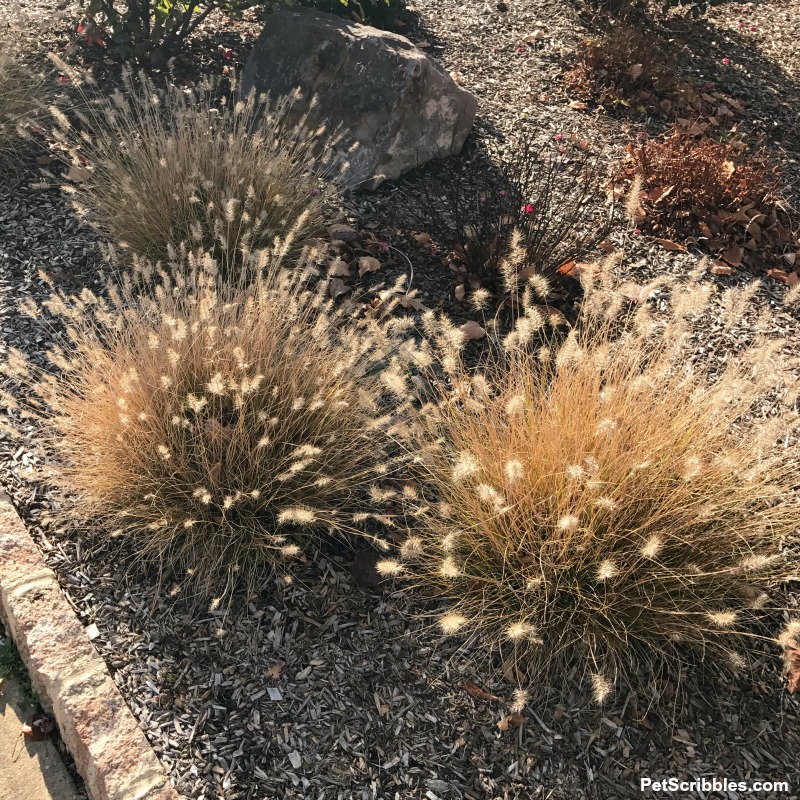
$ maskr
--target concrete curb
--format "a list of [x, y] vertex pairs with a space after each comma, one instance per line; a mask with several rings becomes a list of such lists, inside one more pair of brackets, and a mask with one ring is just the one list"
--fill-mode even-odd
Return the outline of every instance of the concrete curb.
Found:
[[62, 737], [74, 760], [91, 800], [178, 800], [178, 794], [171, 788], [166, 773], [112, 679], [103, 660], [94, 648], [59, 587], [55, 574], [46, 566], [39, 551], [7, 497], [0, 493], [0, 618], [15, 642], [42, 703], [54, 715]]

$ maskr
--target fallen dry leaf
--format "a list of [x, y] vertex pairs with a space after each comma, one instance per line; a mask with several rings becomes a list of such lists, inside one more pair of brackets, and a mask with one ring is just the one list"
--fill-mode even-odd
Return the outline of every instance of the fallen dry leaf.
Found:
[[632, 64], [628, 71], [631, 80], [635, 80], [643, 74], [643, 68], [642, 64]]
[[523, 38], [523, 42], [530, 44], [540, 41], [545, 38], [545, 33], [540, 29], [538, 29], [532, 33], [528, 34]]
[[454, 291], [455, 298], [460, 301], [464, 299], [465, 293], [465, 288], [464, 284], [459, 284]]
[[423, 312], [430, 310], [429, 308], [420, 301], [409, 295], [402, 295], [398, 297], [398, 303], [405, 308]]
[[330, 234], [333, 239], [337, 239], [341, 241], [350, 242], [356, 240], [359, 235], [357, 231], [351, 227], [343, 224], [334, 224], [328, 228]]
[[358, 259], [359, 277], [369, 272], [373, 272], [379, 269], [381, 265], [380, 261], [378, 259], [371, 256], [363, 256]]
[[520, 728], [524, 723], [524, 717], [519, 711], [510, 715], [505, 716], [497, 722], [497, 726], [500, 731], [506, 731], [512, 728]]
[[467, 339], [474, 340], [482, 339], [486, 334], [486, 330], [475, 321], [469, 321], [460, 326], [461, 332], [465, 335]]
[[268, 678], [276, 679], [280, 676], [285, 665], [285, 662], [281, 660], [276, 660], [267, 670], [266, 674]]
[[737, 245], [732, 245], [721, 255], [722, 259], [732, 266], [737, 267], [741, 265], [743, 254], [744, 253], [743, 248]]
[[498, 701], [502, 702], [502, 698], [496, 695], [490, 693], [482, 689], [474, 683], [468, 680], [465, 680], [463, 685], [468, 694], [469, 694], [477, 699], [492, 701]]
[[386, 305], [383, 299], [379, 297], [375, 297], [369, 304], [367, 311], [368, 316], [374, 319], [382, 319], [387, 313]]
[[350, 291], [350, 287], [346, 286], [344, 282], [341, 278], [335, 277], [329, 281], [329, 285], [328, 287], [331, 298], [336, 299], [337, 297]]
[[730, 266], [721, 261], [717, 261], [710, 267], [709, 271], [713, 274], [718, 275], [729, 275], [733, 274], [735, 270]]
[[374, 700], [379, 716], [387, 716], [391, 708], [383, 702], [377, 692], [374, 692]]
[[686, 252], [687, 248], [680, 244], [670, 240], [664, 239], [656, 239], [657, 243], [661, 245], [665, 249], [671, 251]]
[[339, 277], [341, 278], [350, 277], [349, 265], [342, 258], [336, 258], [330, 268], [329, 275], [332, 277]]
[[648, 194], [648, 199], [655, 204], [663, 200], [667, 197], [674, 191], [675, 187], [673, 184], [667, 187], [658, 186]]
[[87, 170], [80, 166], [72, 165], [66, 175], [66, 179], [78, 182], [82, 182], [87, 180], [90, 178], [90, 174]]
[[781, 269], [774, 268], [767, 270], [767, 274], [774, 279], [786, 284], [791, 287], [795, 287], [800, 279], [797, 272], [787, 272]]
[[721, 171], [723, 175], [726, 180], [731, 178], [737, 168], [731, 160], [727, 160], [722, 163]]
[[599, 268], [597, 264], [590, 262], [577, 262], [570, 260], [558, 267], [557, 271], [559, 274], [578, 279], [585, 273], [590, 274], [594, 273]]

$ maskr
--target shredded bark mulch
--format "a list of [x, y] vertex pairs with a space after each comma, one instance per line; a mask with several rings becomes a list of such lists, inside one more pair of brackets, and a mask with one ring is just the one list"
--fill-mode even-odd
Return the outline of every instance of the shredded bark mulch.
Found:
[[[798, 700], [785, 691], [777, 652], [766, 646], [748, 673], [734, 679], [696, 662], [681, 675], [663, 676], [656, 699], [621, 692], [601, 708], [592, 703], [577, 672], [542, 690], [525, 710], [521, 727], [498, 728], [513, 688], [470, 641], [440, 642], [425, 604], [413, 605], [391, 582], [372, 587], [368, 568], [351, 554], [322, 546], [318, 558], [287, 583], [279, 579], [252, 597], [239, 593], [219, 606], [201, 606], [167, 576], [153, 576], [124, 545], [64, 526], [58, 510], [68, 501], [44, 482], [47, 470], [32, 428], [30, 441], [21, 445], [0, 435], [0, 479], [18, 507], [79, 617], [99, 631], [94, 641], [180, 793], [187, 798], [250, 800], [269, 798], [365, 799], [623, 798], [640, 796], [640, 779], [726, 777], [731, 780], [787, 780], [791, 793], [760, 793], [761, 797], [800, 797]], [[563, 79], [592, 18], [580, 4], [555, 0], [509, 0], [503, 3], [420, 0], [403, 15], [396, 29], [421, 45], [479, 98], [480, 116], [470, 150], [490, 160], [531, 130], [543, 139], [578, 132], [608, 166], [642, 125], [658, 134], [664, 122], [573, 106]], [[787, 196], [796, 202], [800, 63], [794, 20], [800, 19], [799, 0], [766, 0], [745, 5], [723, 4], [699, 20], [678, 19], [664, 26], [664, 36], [675, 40], [686, 70], [746, 101], [745, 124], [768, 139], [787, 176]], [[18, 300], [47, 296], [38, 272], [43, 269], [69, 290], [96, 284], [101, 263], [95, 247], [97, 236], [74, 216], [60, 191], [59, 164], [44, 163], [44, 143], [23, 148], [16, 170], [0, 177], [0, 357], [11, 344], [41, 362], [50, 335], [15, 310]], [[369, 298], [376, 285], [411, 273], [422, 304], [447, 311], [460, 322], [477, 318], [467, 301], [456, 300], [457, 275], [412, 236], [421, 227], [403, 214], [445, 165], [434, 163], [374, 192], [345, 198], [344, 220], [389, 247], [384, 268], [351, 285]], [[120, 72], [99, 50], [83, 46], [74, 30], [80, 13], [75, 5], [43, 0], [28, 10], [41, 24], [26, 44], [40, 54], [53, 50], [110, 88]], [[230, 25], [216, 15], [199, 30], [175, 72], [181, 81], [242, 66], [260, 26], [250, 21]], [[680, 276], [696, 265], [698, 254], [672, 252], [619, 226], [608, 237], [625, 252], [620, 273], [641, 282], [666, 274]], [[766, 277], [755, 298], [756, 310], [771, 310], [775, 332], [797, 342], [798, 313], [781, 307], [785, 286]], [[712, 344], [719, 339], [721, 326], [710, 312], [695, 336]], [[722, 340], [732, 351], [752, 334], [745, 322]], [[748, 283], [754, 276], [742, 271], [707, 279], [733, 285]], [[59, 84], [67, 103], [72, 87]]]

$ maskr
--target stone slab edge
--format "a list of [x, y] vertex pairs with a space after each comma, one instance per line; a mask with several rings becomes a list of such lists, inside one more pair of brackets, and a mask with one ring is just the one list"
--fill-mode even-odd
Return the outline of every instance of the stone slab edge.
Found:
[[39, 550], [7, 497], [0, 491], [0, 618], [15, 642], [42, 703], [54, 716], [63, 740], [74, 759], [91, 800], [178, 800], [179, 796], [170, 785], [166, 773], [115, 684], [102, 658], [95, 649], [59, 586], [54, 572], [46, 566]]

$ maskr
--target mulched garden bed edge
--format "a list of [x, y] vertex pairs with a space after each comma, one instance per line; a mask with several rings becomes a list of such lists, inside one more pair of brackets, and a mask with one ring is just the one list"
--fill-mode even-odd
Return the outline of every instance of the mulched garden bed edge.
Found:
[[162, 766], [124, 700], [105, 665], [60, 589], [55, 574], [45, 565], [40, 552], [8, 498], [0, 493], [0, 619], [15, 642], [43, 706], [53, 714], [65, 744], [75, 761], [91, 800], [178, 800], [178, 795], [171, 787]]

